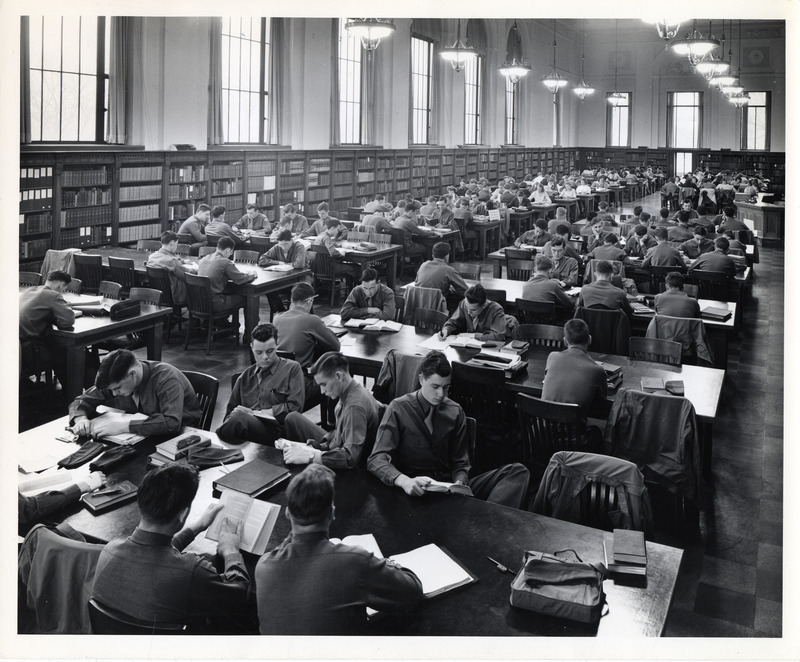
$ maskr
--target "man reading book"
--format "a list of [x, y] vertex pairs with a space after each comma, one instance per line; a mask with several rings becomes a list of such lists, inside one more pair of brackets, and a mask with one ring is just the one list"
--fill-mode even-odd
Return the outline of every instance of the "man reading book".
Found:
[[286, 436], [291, 440], [307, 443], [306, 447], [293, 443], [284, 449], [284, 461], [288, 464], [320, 463], [335, 469], [351, 469], [357, 467], [362, 457], [366, 458], [371, 450], [379, 422], [378, 403], [370, 393], [350, 375], [348, 360], [339, 352], [327, 352], [311, 367], [311, 372], [323, 395], [338, 401], [335, 410], [336, 425], [333, 431], [327, 433], [298, 412], [291, 412], [287, 415], [285, 423]]
[[216, 431], [222, 441], [233, 442], [252, 441], [269, 444], [283, 434], [283, 422], [289, 412], [301, 412], [305, 401], [305, 385], [302, 367], [295, 361], [277, 356], [278, 331], [274, 325], [265, 323], [257, 325], [251, 334], [251, 349], [256, 362], [241, 374], [235, 382], [227, 406], [225, 420]]
[[387, 613], [410, 609], [422, 599], [422, 584], [414, 573], [390, 560], [378, 558], [371, 552], [359, 547], [329, 542], [329, 527], [334, 518], [334, 472], [325, 466], [311, 465], [292, 479], [286, 491], [286, 515], [292, 525], [292, 532], [277, 548], [261, 557], [255, 571], [257, 606], [261, 634], [280, 635], [340, 635], [364, 633], [366, 624], [366, 606]]
[[516, 508], [524, 508], [530, 478], [528, 470], [519, 463], [509, 464], [471, 478], [466, 419], [464, 411], [460, 405], [447, 397], [451, 379], [451, 366], [444, 354], [435, 350], [428, 353], [420, 367], [420, 389], [397, 398], [390, 403], [379, 427], [374, 449], [368, 460], [368, 470], [388, 485], [397, 485], [410, 496], [423, 496], [431, 480], [442, 481], [468, 486], [476, 498]]
[[355, 287], [349, 294], [341, 310], [341, 318], [343, 322], [352, 319], [376, 318], [382, 320], [394, 320], [396, 311], [395, 296], [391, 288], [379, 282], [376, 270], [368, 266], [361, 274], [361, 284]]
[[697, 300], [689, 296], [683, 289], [685, 280], [683, 274], [676, 272], [669, 272], [665, 278], [666, 291], [656, 295], [654, 303], [656, 313], [662, 315], [685, 318], [700, 318], [700, 307]]
[[185, 525], [198, 487], [197, 469], [189, 465], [169, 464], [152, 470], [145, 475], [138, 489], [137, 499], [140, 515], [138, 526], [128, 538], [111, 541], [102, 551], [98, 560], [91, 598], [128, 616], [154, 623], [184, 623], [196, 626], [200, 633], [211, 633], [220, 622], [241, 624], [246, 617], [246, 598], [250, 580], [239, 549], [240, 528], [225, 518], [217, 547], [224, 569], [221, 573], [202, 555], [181, 552], [200, 533], [208, 528], [221, 508], [219, 504], [210, 506], [195, 524]]

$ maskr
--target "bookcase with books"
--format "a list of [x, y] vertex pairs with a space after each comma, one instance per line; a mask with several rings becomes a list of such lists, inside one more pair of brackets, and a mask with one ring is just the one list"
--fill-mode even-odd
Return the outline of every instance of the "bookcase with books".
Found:
[[415, 150], [412, 154], [411, 159], [411, 192], [412, 196], [418, 199], [425, 197], [427, 193], [427, 180], [428, 170], [427, 166], [428, 156], [427, 152], [420, 153]]
[[113, 166], [110, 158], [106, 164], [85, 156], [76, 163], [66, 163], [57, 165], [55, 170], [56, 178], [55, 188], [58, 199], [58, 205], [54, 207], [54, 218], [59, 221], [54, 229], [54, 242], [60, 249], [92, 247], [112, 243], [113, 235], [114, 204], [116, 199], [111, 173]]
[[208, 197], [208, 184], [209, 172], [206, 153], [186, 154], [174, 159], [168, 152], [164, 164], [165, 172], [167, 197], [166, 218], [170, 228], [178, 229], [183, 221], [194, 214], [199, 204], [207, 203]]
[[277, 156], [258, 153], [246, 152], [245, 157], [246, 168], [245, 193], [245, 204], [253, 204], [273, 222], [277, 216]]
[[457, 185], [459, 181], [455, 174], [454, 167], [455, 155], [453, 150], [445, 150], [442, 155], [441, 176], [441, 183], [443, 187], [450, 185]]
[[394, 158], [395, 162], [394, 196], [399, 198], [407, 193], [411, 190], [411, 151], [397, 151]]
[[319, 214], [317, 208], [320, 202], [330, 202], [331, 196], [331, 158], [328, 152], [310, 152], [307, 157], [308, 169], [306, 180], [306, 204], [305, 211], [307, 216], [315, 217]]
[[224, 217], [225, 221], [232, 224], [239, 220], [244, 212], [243, 161], [242, 154], [225, 153], [213, 153], [213, 161], [210, 166], [210, 203], [212, 207], [219, 205], [226, 207]]
[[341, 218], [347, 212], [347, 208], [354, 205], [355, 159], [352, 152], [347, 153], [334, 152], [333, 157], [333, 177], [332, 181], [333, 185], [331, 200], [329, 205], [332, 211], [339, 212]]
[[386, 196], [391, 196], [394, 191], [395, 160], [393, 154], [379, 154], [376, 158], [376, 193], [380, 193]]
[[111, 243], [118, 245], [134, 243], [141, 239], [158, 237], [165, 227], [166, 204], [163, 194], [164, 162], [162, 155], [141, 153], [120, 158], [115, 165], [116, 175], [113, 189], [117, 203], [117, 224], [111, 228]]
[[20, 270], [36, 272], [40, 270], [42, 260], [47, 250], [51, 245], [51, 238], [53, 226], [54, 191], [53, 187], [54, 159], [43, 155], [36, 159], [22, 161], [20, 171], [19, 232], [20, 244]]
[[357, 206], [363, 205], [367, 201], [373, 199], [376, 189], [375, 178], [376, 180], [376, 161], [375, 152], [359, 152], [356, 153], [356, 180], [354, 194], [355, 192]]

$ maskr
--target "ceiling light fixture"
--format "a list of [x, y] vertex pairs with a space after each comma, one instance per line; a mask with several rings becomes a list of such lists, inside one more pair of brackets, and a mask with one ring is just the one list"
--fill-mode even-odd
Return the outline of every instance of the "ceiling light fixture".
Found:
[[693, 24], [693, 30], [683, 39], [673, 41], [670, 45], [674, 52], [679, 55], [688, 57], [692, 65], [696, 65], [702, 57], [710, 53], [720, 45], [719, 41], [711, 35], [704, 37], [697, 29], [697, 21], [695, 20]]
[[477, 57], [477, 52], [474, 48], [467, 46], [462, 42], [460, 36], [461, 22], [458, 18], [457, 38], [453, 46], [440, 49], [440, 54], [445, 60], [450, 62], [455, 72], [461, 72], [468, 61], [474, 61]]
[[588, 96], [594, 93], [595, 89], [586, 83], [584, 77], [585, 47], [585, 21], [582, 38], [582, 47], [581, 70], [581, 78], [580, 83], [573, 88], [573, 91], [579, 98], [582, 101]]
[[503, 65], [499, 68], [499, 72], [507, 78], [514, 85], [531, 71], [530, 65], [522, 58], [521, 38], [515, 21], [509, 32], [507, 43], [507, 55]]
[[395, 25], [390, 21], [373, 18], [357, 18], [348, 20], [344, 28], [361, 39], [362, 46], [367, 52], [372, 53], [378, 46], [381, 40], [391, 35], [396, 29]]
[[556, 67], [556, 49], [557, 45], [556, 38], [556, 21], [554, 18], [553, 23], [553, 67], [550, 73], [542, 78], [543, 83], [553, 95], [556, 95], [560, 88], [564, 87], [568, 82], [567, 80], [558, 74]]

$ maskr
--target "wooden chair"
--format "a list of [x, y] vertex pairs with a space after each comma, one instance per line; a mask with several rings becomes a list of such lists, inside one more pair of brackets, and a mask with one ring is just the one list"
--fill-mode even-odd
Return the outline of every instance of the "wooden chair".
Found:
[[405, 299], [402, 295], [395, 294], [395, 304], [396, 308], [395, 321], [403, 323], [402, 322], [404, 314], [405, 304]]
[[517, 298], [515, 301], [517, 316], [521, 324], [549, 324], [555, 322], [556, 318], [556, 307], [555, 302], [530, 301], [525, 299]]
[[34, 272], [26, 272], [22, 271], [24, 272], [19, 272], [19, 287], [34, 287], [39, 285], [42, 277], [40, 273]]
[[336, 292], [338, 283], [342, 283], [349, 292], [354, 285], [355, 278], [349, 265], [338, 264], [330, 254], [327, 248], [322, 245], [311, 245], [308, 250], [316, 254], [312, 264], [312, 270], [314, 271], [315, 281], [322, 283], [329, 283], [331, 291], [331, 300], [330, 305], [334, 306]]
[[141, 251], [154, 252], [160, 250], [161, 246], [161, 242], [158, 240], [148, 240], [142, 239], [137, 241], [136, 250]]
[[554, 350], [563, 350], [565, 346], [563, 335], [563, 328], [559, 326], [539, 324], [521, 324], [516, 328], [515, 339], [526, 341], [531, 344], [551, 348]]
[[188, 630], [187, 624], [179, 624], [145, 621], [131, 617], [100, 603], [94, 599], [90, 599], [88, 605], [90, 620], [93, 634], [110, 635], [169, 635], [186, 634]]
[[464, 278], [479, 281], [481, 274], [481, 264], [459, 262], [455, 262], [450, 265]]
[[191, 253], [191, 246], [187, 244], [178, 244], [176, 247], [176, 254], [183, 256], [189, 256]]
[[371, 234], [370, 242], [385, 246], [391, 245], [392, 241], [392, 236], [385, 234]]
[[546, 401], [524, 394], [517, 394], [517, 405], [523, 444], [523, 463], [530, 468], [535, 467], [543, 470], [554, 453], [564, 450], [584, 450], [584, 438], [585, 426], [579, 405]]
[[247, 264], [256, 264], [260, 255], [257, 251], [247, 250], [235, 250], [233, 254], [233, 261], [235, 262]]
[[502, 305], [505, 310], [507, 301], [507, 294], [506, 290], [500, 289], [485, 288], [486, 295], [488, 300], [494, 301]]
[[135, 267], [134, 260], [129, 258], [121, 258], [109, 256], [108, 261], [111, 280], [120, 284], [122, 288], [122, 292], [123, 296], [128, 296], [130, 290], [135, 284]]
[[[188, 349], [189, 340], [196, 321], [199, 327], [203, 321], [207, 325], [206, 347], [206, 355], [210, 354], [211, 342], [214, 337], [234, 333], [237, 347], [239, 343], [239, 331], [238, 316], [241, 305], [219, 311], [214, 311], [212, 301], [213, 297], [208, 277], [186, 274], [187, 306], [189, 314], [189, 321], [183, 349]], [[214, 330], [214, 322], [222, 319], [225, 323], [224, 327]], [[228, 318], [233, 318], [233, 325], [227, 324]]]
[[76, 277], [80, 278], [83, 283], [83, 289], [88, 293], [93, 294], [97, 293], [100, 282], [103, 278], [102, 272], [103, 270], [101, 255], [88, 255], [80, 253], [73, 254], [73, 261], [76, 273]]
[[419, 330], [424, 330], [433, 333], [440, 332], [448, 318], [447, 314], [436, 310], [424, 308], [416, 308], [414, 312], [414, 325]]
[[585, 307], [579, 306], [574, 314], [576, 318], [584, 320], [589, 328], [592, 339], [590, 351], [623, 355], [628, 355], [628, 341], [630, 337], [630, 322], [626, 314], [621, 310], [610, 310], [597, 307]]
[[629, 340], [629, 358], [633, 359], [666, 364], [680, 366], [682, 362], [682, 347], [681, 343], [659, 338], [639, 337], [631, 337]]
[[251, 249], [258, 253], [260, 255], [268, 251], [272, 246], [274, 242], [271, 241], [268, 236], [262, 236], [250, 235], [249, 241]]
[[154, 305], [160, 306], [162, 301], [162, 292], [159, 290], [154, 288], [138, 287], [131, 287], [129, 294], [129, 299], [133, 300], [137, 300]]
[[81, 294], [82, 288], [82, 281], [77, 278], [72, 278], [70, 283], [66, 287], [64, 291], [69, 292], [76, 294]]
[[373, 233], [357, 231], [358, 230], [353, 230], [348, 232], [347, 239], [348, 241], [359, 242], [372, 242], [374, 235]]
[[506, 257], [507, 278], [511, 280], [525, 281], [529, 280], [534, 269], [534, 261], [529, 259], [511, 259]]
[[694, 270], [689, 273], [689, 278], [690, 282], [698, 286], [698, 298], [719, 301], [729, 301], [729, 283], [730, 277], [725, 273], [721, 272]]
[[[180, 331], [182, 325], [182, 311], [185, 304], [177, 304], [173, 301], [171, 279], [169, 272], [165, 268], [147, 265], [146, 270], [149, 285], [153, 288], [161, 291], [163, 305], [171, 307], [173, 311], [173, 317], [177, 319]], [[172, 320], [169, 319], [165, 322], [166, 326], [166, 336], [165, 341], [169, 342]]]
[[201, 419], [198, 427], [207, 431], [211, 430], [211, 425], [214, 414], [219, 388], [219, 380], [212, 376], [204, 373], [183, 370], [183, 373], [189, 381], [200, 403], [201, 409]]
[[98, 286], [98, 295], [106, 298], [118, 300], [120, 297], [122, 289], [122, 285], [118, 283], [109, 281], [101, 281]]
[[203, 246], [198, 248], [198, 257], [201, 258], [212, 253], [216, 252], [216, 248], [212, 246]]
[[685, 274], [687, 269], [683, 267], [651, 266], [648, 267], [649, 275], [650, 293], [657, 294], [665, 291], [666, 289], [665, 279], [668, 274], [676, 271]]

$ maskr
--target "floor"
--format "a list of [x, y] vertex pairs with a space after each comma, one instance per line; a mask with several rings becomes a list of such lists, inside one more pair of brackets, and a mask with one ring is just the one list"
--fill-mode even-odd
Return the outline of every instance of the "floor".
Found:
[[[742, 329], [738, 337], [731, 339], [723, 400], [714, 429], [713, 481], [707, 486], [708, 507], [700, 516], [699, 529], [692, 532], [656, 531], [655, 541], [684, 548], [684, 557], [664, 634], [677, 637], [781, 637], [782, 630], [783, 496], [783, 421], [784, 249], [762, 247], [751, 292], [747, 294]], [[234, 346], [232, 339], [217, 340], [210, 356], [206, 356], [199, 336], [184, 353], [183, 334], [174, 330], [171, 343], [164, 348], [163, 360], [180, 368], [207, 372], [221, 379], [214, 424], [221, 423], [230, 391], [230, 374], [243, 370], [249, 363], [248, 352]], [[656, 194], [636, 203], [651, 213], [658, 214], [659, 198]], [[333, 310], [320, 297], [315, 312], [323, 316]], [[491, 264], [482, 262], [482, 273], [491, 275]], [[264, 299], [261, 319], [268, 319], [268, 307]], [[627, 204], [619, 211], [630, 214], [632, 205]], [[28, 418], [25, 427], [42, 422]]]

